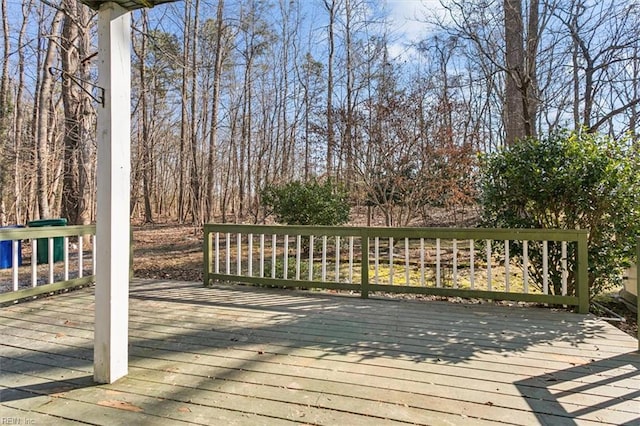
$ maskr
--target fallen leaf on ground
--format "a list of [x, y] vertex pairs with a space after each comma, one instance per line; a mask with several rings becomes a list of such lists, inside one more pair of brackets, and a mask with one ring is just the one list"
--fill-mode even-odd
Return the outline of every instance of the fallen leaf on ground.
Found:
[[127, 411], [136, 412], [143, 412], [144, 410], [140, 407], [136, 406], [125, 401], [111, 400], [106, 400], [104, 401], [98, 401], [97, 405], [108, 407], [115, 408]]

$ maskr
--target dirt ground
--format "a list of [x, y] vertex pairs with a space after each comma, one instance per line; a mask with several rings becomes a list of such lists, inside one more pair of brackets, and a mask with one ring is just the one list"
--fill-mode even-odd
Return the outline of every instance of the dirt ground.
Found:
[[161, 224], [163, 225], [151, 225], [134, 227], [133, 237], [134, 241], [133, 267], [135, 277], [144, 278], [195, 281], [203, 281], [203, 235], [202, 228], [185, 225]]
[[[202, 281], [203, 277], [202, 267], [202, 228], [189, 225], [163, 224], [134, 226], [134, 277], [173, 280]], [[606, 318], [611, 318], [611, 323], [634, 337], [637, 336], [637, 327], [636, 314], [617, 298], [614, 293], [598, 300], [601, 305], [614, 312], [615, 315], [605, 310], [593, 311], [596, 315]]]

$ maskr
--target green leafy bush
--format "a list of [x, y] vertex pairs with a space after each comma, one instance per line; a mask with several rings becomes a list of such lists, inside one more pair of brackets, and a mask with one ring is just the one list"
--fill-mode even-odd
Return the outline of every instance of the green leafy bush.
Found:
[[349, 221], [350, 208], [346, 189], [342, 186], [328, 180], [323, 183], [314, 180], [307, 182], [296, 181], [280, 185], [272, 185], [265, 188], [261, 194], [262, 204], [269, 212], [274, 214], [278, 222], [291, 225], [341, 225]]
[[[481, 158], [481, 199], [484, 225], [495, 227], [563, 229], [585, 229], [589, 231], [589, 282], [592, 297], [621, 282], [621, 269], [628, 265], [634, 254], [635, 239], [640, 229], [640, 207], [637, 202], [640, 191], [640, 173], [638, 153], [628, 138], [615, 139], [591, 133], [562, 131], [540, 139], [524, 140], [505, 150]], [[550, 244], [549, 250], [552, 292], [560, 294], [560, 244]], [[541, 248], [536, 246], [529, 250], [532, 261], [541, 260]], [[532, 277], [541, 284], [541, 271], [533, 267]]]

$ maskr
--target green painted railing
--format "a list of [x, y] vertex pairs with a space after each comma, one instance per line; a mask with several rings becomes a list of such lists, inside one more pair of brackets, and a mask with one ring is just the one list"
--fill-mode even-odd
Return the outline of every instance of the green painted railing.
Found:
[[589, 299], [587, 265], [587, 232], [575, 230], [412, 228], [275, 226], [225, 224], [205, 224], [204, 229], [204, 282], [207, 286], [213, 281], [240, 282], [268, 286], [349, 290], [367, 297], [372, 292], [414, 293], [431, 295], [518, 301], [574, 306], [583, 314], [589, 311]]
[[54, 226], [26, 228], [0, 228], [0, 242], [2, 242], [1, 250], [10, 250], [11, 263], [0, 270], [0, 305], [11, 302], [84, 285], [94, 282], [96, 260], [94, 247], [96, 228], [94, 224], [84, 226]]

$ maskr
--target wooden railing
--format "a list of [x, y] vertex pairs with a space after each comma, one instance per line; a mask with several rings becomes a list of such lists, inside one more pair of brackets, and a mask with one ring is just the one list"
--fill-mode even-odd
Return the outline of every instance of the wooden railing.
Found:
[[350, 290], [367, 297], [370, 292], [415, 293], [432, 295], [532, 302], [573, 306], [581, 313], [589, 312], [589, 299], [587, 265], [587, 232], [557, 230], [342, 227], [270, 226], [223, 224], [205, 224], [204, 229], [204, 282], [219, 281], [241, 282], [269, 286]]
[[[85, 226], [59, 226], [24, 228], [0, 228], [0, 240], [5, 244], [11, 244], [11, 265], [0, 271], [0, 304], [84, 285], [94, 281], [96, 264], [95, 237], [96, 228], [94, 224]], [[44, 257], [37, 254], [48, 253]]]

